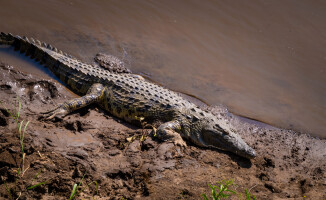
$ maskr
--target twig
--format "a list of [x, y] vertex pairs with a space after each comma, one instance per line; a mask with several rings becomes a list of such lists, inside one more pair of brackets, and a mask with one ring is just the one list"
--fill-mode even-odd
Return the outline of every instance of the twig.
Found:
[[255, 185], [251, 187], [248, 191], [249, 192], [258, 185], [256, 183]]

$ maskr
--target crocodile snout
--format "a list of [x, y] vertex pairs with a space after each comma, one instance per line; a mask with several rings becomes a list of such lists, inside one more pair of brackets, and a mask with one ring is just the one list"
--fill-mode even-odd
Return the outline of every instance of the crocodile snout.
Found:
[[232, 152], [240, 156], [250, 159], [256, 157], [256, 153], [254, 149], [252, 148], [247, 144], [243, 140], [240, 136], [230, 131], [228, 131], [219, 127], [220, 128], [204, 128], [202, 132], [200, 140], [201, 140], [201, 142], [204, 146], [209, 147], [220, 149], [226, 151]]

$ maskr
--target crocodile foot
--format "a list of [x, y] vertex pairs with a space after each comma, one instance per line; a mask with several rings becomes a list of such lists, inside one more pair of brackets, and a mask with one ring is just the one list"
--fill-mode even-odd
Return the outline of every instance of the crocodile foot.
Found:
[[49, 111], [41, 113], [42, 114], [43, 114], [45, 119], [50, 120], [54, 118], [55, 117], [62, 118], [66, 116], [69, 112], [65, 105], [64, 104], [62, 104], [53, 109]]
[[102, 54], [104, 53], [98, 53], [94, 59], [101, 67], [111, 72], [118, 73], [126, 73], [130, 74], [131, 72], [132, 71], [124, 66], [124, 62], [122, 61], [118, 58], [112, 55]]
[[179, 146], [183, 148], [187, 147], [187, 145], [185, 141], [182, 138], [179, 133], [176, 132], [172, 130], [168, 129], [165, 129], [157, 132], [157, 136], [160, 140], [173, 143], [174, 145]]
[[[174, 137], [169, 140], [169, 141], [173, 143], [174, 145], [179, 146], [183, 148], [186, 148], [187, 146], [186, 142], [180, 137], [179, 137]], [[180, 136], [179, 133], [177, 133], [171, 130], [165, 130], [168, 132], [174, 132], [174, 133], [179, 135]], [[172, 133], [167, 133], [170, 134]]]

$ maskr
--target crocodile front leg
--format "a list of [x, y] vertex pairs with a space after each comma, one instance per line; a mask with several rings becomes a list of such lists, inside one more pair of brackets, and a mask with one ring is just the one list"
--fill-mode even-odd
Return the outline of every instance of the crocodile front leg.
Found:
[[178, 145], [182, 147], [187, 147], [186, 143], [184, 141], [179, 133], [181, 133], [181, 125], [179, 121], [177, 120], [173, 120], [175, 121], [170, 121], [160, 125], [156, 132], [157, 137], [162, 140], [164, 141], [168, 141], [172, 142], [176, 145]]
[[51, 119], [57, 116], [58, 117], [63, 117], [72, 112], [76, 110], [91, 104], [94, 103], [100, 102], [103, 100], [105, 88], [103, 85], [98, 83], [91, 86], [88, 91], [86, 95], [79, 98], [76, 98], [65, 102], [61, 104], [54, 109], [44, 113], [42, 113], [47, 115], [46, 117], [47, 119]]

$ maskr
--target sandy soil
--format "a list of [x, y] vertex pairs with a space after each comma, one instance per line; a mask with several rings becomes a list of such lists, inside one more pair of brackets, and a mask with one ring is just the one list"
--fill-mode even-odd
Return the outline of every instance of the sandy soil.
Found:
[[[62, 120], [58, 119], [51, 121], [44, 121], [40, 113], [49, 110], [58, 104], [75, 96], [59, 84], [51, 80], [44, 80], [36, 78], [18, 71], [13, 67], [3, 64], [0, 67], [0, 99], [3, 103], [0, 108], [0, 199], [9, 197], [5, 185], [11, 188], [11, 195], [20, 199], [68, 199], [71, 193], [73, 185], [80, 182], [84, 174], [86, 174], [82, 185], [96, 181], [100, 184], [97, 194], [95, 184], [91, 184], [76, 198], [114, 199], [202, 199], [201, 193], [211, 194], [208, 184], [213, 184], [224, 179], [233, 179], [235, 184], [232, 188], [238, 192], [243, 193], [246, 188], [258, 199], [326, 199], [326, 140], [316, 139], [304, 134], [300, 134], [287, 130], [283, 130], [229, 114], [223, 107], [208, 108], [231, 123], [247, 143], [257, 151], [258, 157], [250, 161], [239, 157], [233, 154], [221, 151], [199, 148], [191, 144], [185, 149], [181, 149], [170, 143], [163, 143], [149, 135], [150, 130], [144, 130], [130, 125], [113, 117], [94, 106], [87, 107], [66, 117]], [[18, 167], [21, 162], [21, 152], [16, 122], [12, 119], [4, 108], [10, 108], [18, 95], [21, 100], [22, 107], [21, 119], [30, 121], [24, 140], [24, 148], [26, 155], [24, 166], [24, 174], [20, 173], [20, 179], [16, 178]], [[47, 183], [30, 190], [25, 188], [45, 181]]]

